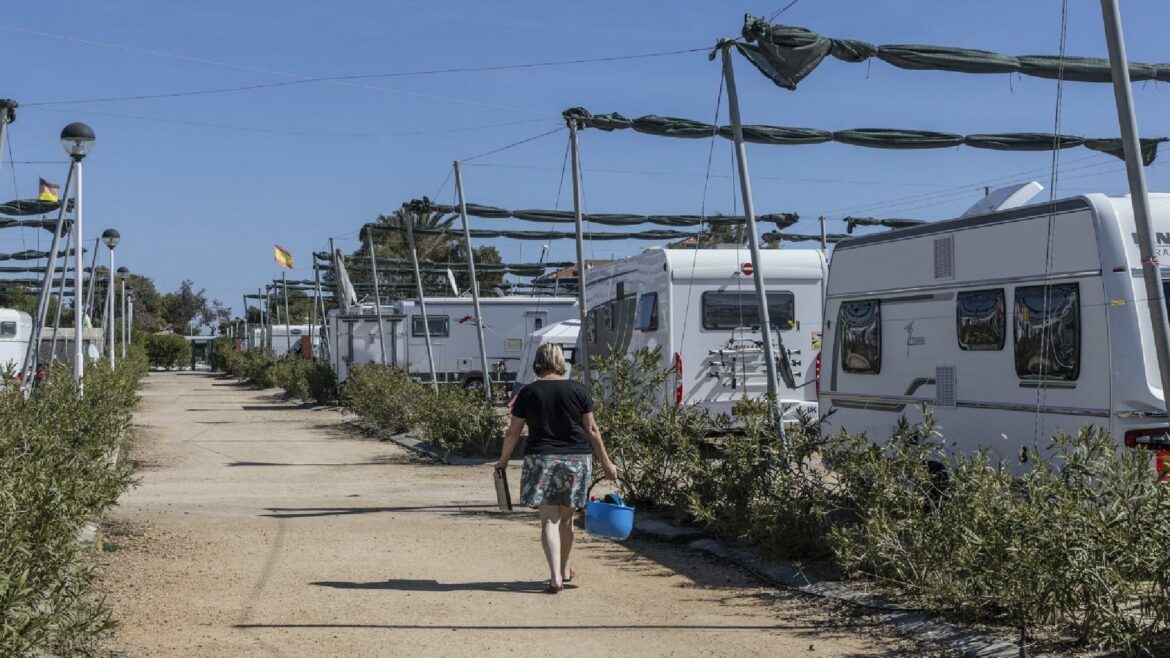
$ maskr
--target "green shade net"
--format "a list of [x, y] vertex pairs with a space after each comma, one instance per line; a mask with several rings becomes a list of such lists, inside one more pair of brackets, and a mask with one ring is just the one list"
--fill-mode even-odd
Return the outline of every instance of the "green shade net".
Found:
[[848, 234], [852, 234], [857, 226], [878, 226], [888, 228], [903, 228], [925, 223], [923, 220], [903, 219], [892, 218], [888, 219], [853, 217], [844, 217], [846, 224]]
[[[745, 142], [775, 145], [797, 145], [833, 142], [869, 148], [898, 149], [931, 149], [961, 146], [1002, 151], [1046, 151], [1076, 147], [1083, 147], [1125, 159], [1120, 138], [1092, 138], [1070, 135], [1029, 132], [961, 134], [934, 131], [880, 128], [866, 128], [832, 131], [807, 128], [764, 125], [743, 125], [742, 129]], [[715, 126], [687, 119], [651, 116], [627, 122], [624, 127], [659, 136], [693, 138], [717, 135], [726, 139], [733, 139], [731, 126]], [[1155, 161], [1159, 145], [1170, 138], [1157, 137], [1140, 139], [1143, 163], [1148, 166]], [[564, 118], [593, 129], [596, 116], [579, 107], [563, 111]], [[614, 121], [602, 121], [606, 131], [620, 129]], [[766, 214], [761, 220], [774, 217]], [[793, 223], [779, 225], [780, 229]]]
[[[1112, 81], [1109, 60], [1102, 58], [1034, 55], [1016, 56], [975, 49], [912, 44], [875, 45], [860, 41], [824, 37], [805, 28], [772, 24], [762, 19], [746, 16], [742, 34], [747, 43], [735, 43], [736, 49], [764, 75], [780, 87], [792, 90], [827, 57], [853, 63], [862, 62], [874, 57], [894, 66], [910, 70], [930, 70], [979, 74], [1017, 73], [1035, 77], [1082, 82], [1108, 83]], [[1153, 80], [1170, 82], [1170, 64], [1150, 64], [1131, 62], [1128, 67], [1133, 82]]]
[[[761, 238], [765, 243], [772, 244], [783, 242], [820, 242], [823, 237], [819, 234], [801, 234], [785, 232], [770, 232], [762, 235]], [[827, 234], [824, 241], [830, 245], [848, 238], [848, 235], [842, 234]]]
[[[744, 224], [747, 220], [742, 216], [716, 216], [704, 217], [697, 215], [645, 215], [625, 213], [595, 213], [582, 215], [583, 221], [608, 226], [632, 226], [646, 224], [674, 227], [686, 227], [716, 224]], [[500, 219], [508, 218], [541, 223], [575, 223], [575, 217], [573, 211], [528, 209], [522, 210], [510, 210], [477, 204], [466, 204], [467, 214], [474, 217]], [[756, 221], [776, 224], [779, 229], [790, 226], [798, 221], [799, 217], [796, 213], [771, 213], [757, 216]], [[432, 204], [428, 206], [431, 210], [447, 214], [459, 214], [459, 206]], [[706, 126], [706, 136], [710, 136], [712, 127]], [[686, 121], [679, 119], [671, 119], [671, 121]]]
[[27, 199], [25, 200], [16, 200], [0, 204], [0, 214], [12, 216], [24, 216], [42, 214], [56, 210], [60, 208], [60, 201], [44, 201], [36, 199]]

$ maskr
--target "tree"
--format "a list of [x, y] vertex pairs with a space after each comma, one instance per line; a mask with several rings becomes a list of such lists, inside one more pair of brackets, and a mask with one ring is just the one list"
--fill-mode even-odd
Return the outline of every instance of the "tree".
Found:
[[166, 324], [178, 333], [192, 333], [193, 326], [201, 326], [210, 325], [214, 319], [214, 314], [208, 303], [204, 289], [195, 291], [193, 281], [185, 280], [181, 283], [178, 291], [163, 295], [161, 301], [161, 315]]

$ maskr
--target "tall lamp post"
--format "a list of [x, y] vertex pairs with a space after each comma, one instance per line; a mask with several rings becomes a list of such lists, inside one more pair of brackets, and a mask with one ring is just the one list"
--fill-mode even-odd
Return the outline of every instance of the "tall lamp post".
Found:
[[109, 250], [108, 286], [105, 315], [103, 323], [103, 329], [107, 336], [108, 359], [111, 370], [115, 368], [115, 334], [114, 330], [115, 322], [115, 249], [120, 240], [120, 233], [115, 229], [106, 229], [100, 237]]
[[121, 285], [121, 302], [122, 306], [121, 311], [122, 320], [121, 343], [121, 356], [124, 360], [127, 356], [129, 321], [129, 301], [126, 292], [126, 282], [129, 276], [129, 269], [124, 266], [117, 268], [117, 272]]
[[84, 314], [82, 301], [84, 297], [84, 262], [82, 245], [83, 241], [83, 208], [82, 161], [92, 149], [96, 139], [93, 131], [87, 124], [75, 122], [66, 126], [62, 131], [60, 137], [61, 144], [71, 159], [75, 170], [75, 201], [73, 229], [75, 250], [74, 297], [74, 326], [75, 330], [73, 376], [78, 386], [79, 393], [83, 393], [84, 358], [85, 354], [83, 337], [84, 321]]

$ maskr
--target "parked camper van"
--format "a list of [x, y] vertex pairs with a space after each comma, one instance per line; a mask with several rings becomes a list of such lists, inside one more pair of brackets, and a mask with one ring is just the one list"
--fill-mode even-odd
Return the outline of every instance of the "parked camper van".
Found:
[[[536, 330], [571, 317], [576, 313], [575, 298], [548, 296], [481, 297], [480, 304], [485, 324], [485, 344], [493, 381], [510, 384], [515, 381], [526, 336]], [[436, 373], [439, 382], [472, 386], [483, 385], [483, 376], [472, 299], [462, 297], [436, 298], [426, 298], [428, 320]], [[330, 358], [339, 382], [347, 380], [349, 365], [381, 361], [382, 356], [378, 333], [377, 315], [372, 304], [364, 304], [330, 315]], [[386, 362], [399, 367], [421, 381], [430, 381], [422, 312], [417, 300], [402, 300], [381, 308], [386, 336]]]
[[763, 268], [776, 353], [787, 359], [793, 374], [793, 387], [781, 382], [780, 399], [796, 408], [816, 408], [815, 361], [820, 342], [826, 261], [821, 251], [806, 249], [764, 249], [761, 263], [751, 264], [748, 249], [724, 249], [653, 250], [591, 270], [586, 280], [588, 309], [584, 338], [591, 359], [616, 352], [629, 354], [640, 348], [661, 348], [666, 367], [674, 367], [677, 371], [662, 394], [665, 399], [684, 404], [699, 404], [715, 413], [731, 413], [737, 400], [763, 397], [767, 391], [767, 378], [752, 267]]
[[16, 373], [22, 372], [32, 333], [32, 319], [28, 313], [12, 309], [0, 308], [0, 369], [12, 371]]
[[554, 343], [561, 346], [567, 363], [571, 368], [576, 362], [576, 352], [580, 329], [580, 319], [569, 319], [548, 325], [529, 334], [525, 339], [524, 350], [519, 362], [516, 379], [517, 386], [529, 383], [535, 380], [535, 375], [532, 368], [539, 347], [548, 343]]
[[319, 344], [319, 327], [308, 325], [293, 325], [275, 324], [267, 329], [266, 343], [269, 348], [278, 354], [299, 353], [303, 336], [311, 336], [314, 348]]
[[[889, 437], [900, 416], [917, 422], [922, 404], [934, 414], [949, 448], [966, 453], [985, 445], [1011, 458], [1031, 446], [1041, 446], [1059, 429], [1070, 433], [1090, 424], [1108, 429], [1122, 445], [1162, 442], [1167, 422], [1129, 197], [1085, 196], [853, 238], [836, 246], [829, 275], [820, 398], [822, 412], [835, 411], [823, 431], [843, 429], [879, 440]], [[1158, 256], [1170, 264], [1170, 194], [1151, 194], [1152, 218], [1158, 237]], [[1170, 283], [1170, 269], [1163, 265], [1162, 278]]]

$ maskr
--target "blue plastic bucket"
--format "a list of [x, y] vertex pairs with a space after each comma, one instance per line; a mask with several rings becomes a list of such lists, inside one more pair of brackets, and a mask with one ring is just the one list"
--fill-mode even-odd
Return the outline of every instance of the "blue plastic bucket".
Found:
[[614, 496], [620, 504], [612, 504], [599, 501], [591, 501], [587, 503], [585, 514], [585, 530], [592, 534], [616, 540], [623, 540], [629, 537], [633, 528], [634, 508], [624, 504], [619, 495], [615, 493]]

